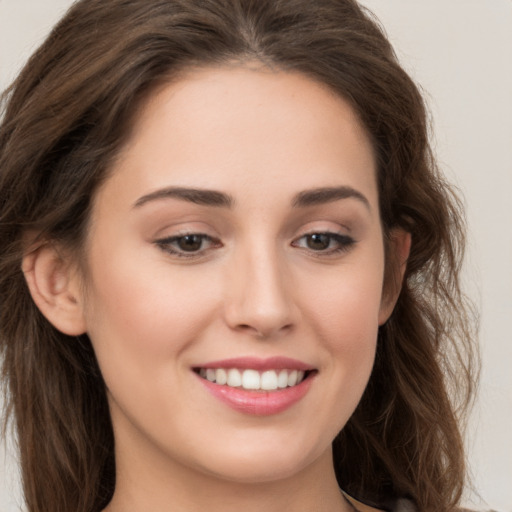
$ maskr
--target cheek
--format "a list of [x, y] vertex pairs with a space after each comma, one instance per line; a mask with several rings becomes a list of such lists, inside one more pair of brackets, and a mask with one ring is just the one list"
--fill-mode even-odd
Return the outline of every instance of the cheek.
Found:
[[[383, 268], [379, 254], [379, 247], [376, 247], [375, 257], [361, 258], [342, 265], [320, 279], [318, 275], [302, 283], [305, 291], [301, 295], [308, 304], [301, 309], [308, 312], [307, 323], [315, 335], [324, 354], [324, 364], [332, 373], [334, 381], [345, 389], [351, 389], [355, 401], [359, 400], [373, 367], [378, 331], [382, 292]], [[315, 291], [306, 294], [307, 289]]]
[[184, 363], [188, 349], [196, 343], [213, 313], [212, 298], [208, 290], [199, 282], [161, 271], [144, 272], [142, 263], [137, 270], [124, 262], [114, 266], [104, 266], [94, 277], [95, 286], [91, 291], [90, 302], [92, 307], [88, 315], [89, 334], [112, 404], [117, 404], [112, 410], [119, 423], [119, 411], [135, 425], [139, 425], [142, 417], [151, 418], [155, 424], [169, 424], [169, 408], [171, 404], [173, 412], [180, 411], [184, 402], [170, 398], [168, 389], [182, 389], [182, 397], [186, 398], [190, 391], [179, 387], [190, 370]]
[[90, 306], [86, 315], [88, 331], [103, 370], [108, 373], [110, 367], [120, 367], [124, 374], [133, 371], [135, 376], [149, 368], [155, 371], [166, 362], [173, 361], [169, 357], [180, 353], [197, 337], [204, 325], [210, 321], [215, 309], [215, 292], [200, 279], [193, 279], [185, 272], [171, 272], [161, 259], [153, 255], [145, 260], [141, 258], [124, 258], [111, 254], [108, 260], [95, 257], [93, 261], [105, 261], [110, 263], [93, 266], [90, 289], [87, 302]]
[[309, 309], [315, 320], [316, 327], [330, 340], [337, 340], [344, 345], [357, 345], [377, 333], [382, 294], [382, 271], [380, 267], [359, 265], [348, 265], [328, 276], [323, 284], [315, 279], [316, 289], [314, 293], [310, 293], [308, 300], [310, 304]]
[[325, 301], [319, 300], [316, 304], [316, 321], [311, 323], [319, 334], [322, 343], [329, 356], [328, 365], [333, 367], [333, 371], [345, 384], [349, 379], [355, 390], [364, 387], [369, 377], [373, 364], [375, 353], [378, 330], [378, 302], [372, 294], [356, 293], [344, 293], [340, 291], [333, 297], [324, 297]]
[[306, 321], [308, 337], [316, 341], [316, 349], [319, 356], [319, 381], [322, 387], [322, 401], [329, 406], [319, 408], [315, 413], [318, 423], [325, 426], [325, 436], [321, 439], [331, 442], [350, 418], [361, 399], [373, 369], [378, 331], [378, 321], [382, 284], [382, 270], [379, 264], [373, 266], [365, 265], [348, 264], [338, 268], [328, 276], [309, 280], [301, 284], [304, 292], [308, 289], [315, 292], [309, 294], [301, 293], [303, 304], [302, 310], [307, 313]]

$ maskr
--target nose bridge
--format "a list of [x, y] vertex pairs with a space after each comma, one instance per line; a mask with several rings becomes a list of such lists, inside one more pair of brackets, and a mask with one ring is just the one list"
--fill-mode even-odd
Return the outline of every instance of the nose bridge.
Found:
[[275, 244], [270, 241], [264, 241], [256, 237], [239, 247], [234, 258], [233, 267], [229, 271], [229, 296], [226, 307], [226, 316], [231, 327], [240, 330], [244, 330], [262, 337], [268, 337], [292, 325], [292, 299], [287, 292], [290, 288], [289, 277], [283, 255]]

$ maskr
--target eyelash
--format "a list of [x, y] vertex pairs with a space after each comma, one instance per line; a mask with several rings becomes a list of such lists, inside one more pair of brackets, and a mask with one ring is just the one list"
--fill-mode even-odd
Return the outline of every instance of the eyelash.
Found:
[[333, 256], [340, 253], [348, 252], [352, 246], [356, 243], [356, 240], [349, 236], [331, 232], [315, 232], [307, 233], [296, 239], [299, 241], [304, 239], [308, 240], [308, 237], [327, 237], [329, 240], [329, 244], [334, 241], [337, 245], [335, 248], [330, 248], [322, 250], [316, 250], [306, 247], [300, 247], [296, 241], [292, 242], [292, 246], [302, 248], [307, 251], [311, 251], [316, 257], [326, 257]]
[[[199, 258], [212, 248], [217, 248], [222, 247], [222, 243], [217, 239], [202, 233], [193, 233], [191, 232], [156, 240], [155, 243], [160, 249], [174, 256], [181, 258]], [[303, 235], [291, 243], [292, 246], [311, 252], [316, 257], [327, 257], [348, 251], [357, 242], [351, 236], [330, 232], [311, 232]], [[301, 247], [298, 242], [309, 237], [327, 237], [329, 240], [329, 245], [334, 241], [338, 247], [320, 250], [316, 250], [306, 247]], [[197, 251], [185, 251], [182, 249], [177, 249], [172, 246], [189, 237], [199, 237], [201, 246]], [[211, 245], [205, 249], [201, 248], [205, 241], [210, 243]]]
[[[221, 247], [222, 245], [220, 241], [208, 235], [200, 233], [194, 233], [187, 233], [173, 236], [157, 240], [155, 242], [158, 247], [164, 251], [174, 256], [181, 258], [196, 258], [204, 254], [204, 252], [214, 247]], [[188, 252], [181, 249], [173, 248], [173, 244], [176, 244], [180, 241], [188, 237], [199, 237], [201, 241], [201, 247], [206, 240], [212, 245], [206, 249], [200, 249], [197, 251], [192, 251]]]

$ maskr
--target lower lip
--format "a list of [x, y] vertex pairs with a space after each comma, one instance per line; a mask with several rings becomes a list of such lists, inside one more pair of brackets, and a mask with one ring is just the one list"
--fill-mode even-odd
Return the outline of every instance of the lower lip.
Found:
[[288, 409], [301, 400], [307, 393], [310, 388], [314, 375], [310, 375], [298, 385], [273, 391], [251, 391], [213, 383], [199, 376], [197, 376], [208, 391], [218, 399], [233, 409], [246, 414], [258, 416], [267, 416], [280, 413]]

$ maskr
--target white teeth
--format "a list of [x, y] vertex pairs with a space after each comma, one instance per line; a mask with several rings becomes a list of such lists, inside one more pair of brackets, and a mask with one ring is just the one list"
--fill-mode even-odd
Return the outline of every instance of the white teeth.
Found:
[[298, 374], [297, 370], [293, 370], [289, 373], [288, 378], [288, 386], [295, 386], [297, 382]]
[[261, 378], [261, 389], [266, 390], [273, 390], [277, 389], [278, 385], [278, 379], [277, 375], [275, 371], [269, 370], [271, 371], [266, 371], [262, 373]]
[[281, 370], [279, 373], [277, 380], [277, 384], [279, 388], [286, 388], [288, 385], [288, 371], [286, 370]]
[[238, 387], [242, 385], [242, 380], [241, 373], [236, 369], [229, 369], [227, 373], [227, 385], [231, 387]]
[[255, 370], [245, 370], [242, 375], [242, 388], [250, 390], [256, 390], [260, 389], [260, 385], [261, 381], [259, 373]]
[[232, 387], [242, 388], [248, 390], [259, 390], [270, 391], [295, 386], [304, 380], [305, 372], [296, 370], [267, 370], [262, 372], [252, 369], [238, 370], [240, 369], [228, 369], [220, 368], [216, 369], [210, 368], [206, 369], [202, 368], [199, 371], [199, 375], [203, 378], [211, 382]]
[[226, 370], [222, 369], [217, 369], [216, 372], [216, 382], [220, 385], [225, 385], [227, 382], [227, 374]]

